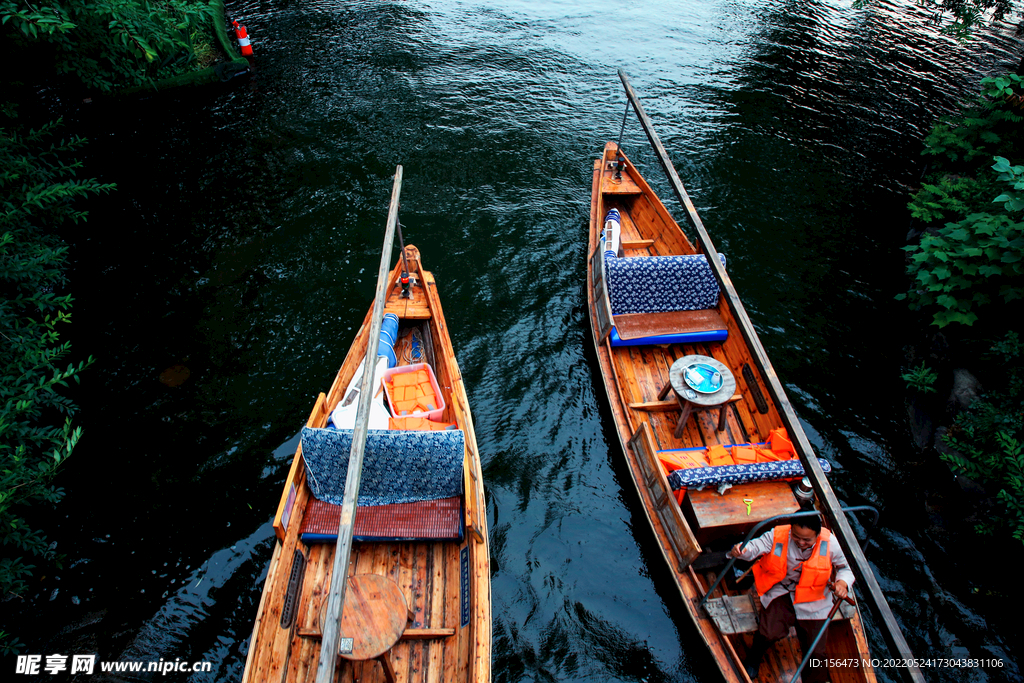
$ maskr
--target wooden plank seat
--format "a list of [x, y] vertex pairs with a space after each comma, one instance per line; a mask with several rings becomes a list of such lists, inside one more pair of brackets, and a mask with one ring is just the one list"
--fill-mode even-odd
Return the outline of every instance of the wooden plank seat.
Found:
[[[371, 430], [367, 433], [358, 505], [387, 505], [461, 496], [463, 488], [463, 466], [465, 455], [465, 434], [460, 430], [433, 431]], [[349, 454], [352, 442], [352, 430], [306, 428], [301, 431], [301, 448], [311, 491], [316, 498], [339, 505], [343, 504]]]
[[[461, 496], [442, 499], [385, 505], [357, 506], [353, 535], [355, 541], [412, 541], [462, 540], [463, 534]], [[336, 542], [342, 507], [313, 498], [308, 505], [300, 531], [301, 538], [307, 544], [327, 542]]]
[[[715, 488], [700, 490], [689, 489], [680, 508], [691, 524], [698, 541], [703, 545], [722, 538], [731, 538], [739, 541], [757, 522], [779, 515], [791, 514], [800, 510], [800, 506], [787, 482], [775, 481], [737, 484], [720, 495]], [[749, 509], [747, 502], [751, 501]]]
[[[607, 293], [614, 324], [609, 335], [612, 346], [627, 346], [724, 341], [728, 336], [727, 326], [716, 310], [721, 292], [704, 254], [616, 257], [608, 250], [603, 261]], [[721, 262], [725, 265], [725, 256], [720, 254]]]
[[757, 631], [758, 625], [758, 611], [755, 597], [748, 592], [740, 595], [724, 595], [718, 598], [709, 598], [705, 604], [708, 614], [715, 623], [721, 633], [730, 635], [744, 633], [751, 633]]
[[[758, 599], [752, 590], [739, 595], [724, 595], [720, 597], [708, 599], [705, 605], [708, 614], [714, 622], [721, 633], [728, 635], [756, 632], [758, 627]], [[854, 613], [854, 608], [844, 601], [832, 620], [851, 619]]]
[[[428, 540], [461, 538], [463, 467], [465, 452], [465, 434], [460, 430], [432, 431], [370, 430], [367, 436], [353, 538], [364, 540]], [[352, 441], [352, 430], [318, 429], [305, 427], [301, 435], [301, 449], [313, 498], [303, 520], [302, 533], [305, 541], [330, 541], [336, 539], [347, 474], [348, 456]]]
[[625, 314], [612, 316], [620, 340], [634, 340], [639, 338], [673, 334], [686, 334], [710, 332], [718, 330], [727, 331], [726, 324], [717, 311], [710, 309], [699, 310]]

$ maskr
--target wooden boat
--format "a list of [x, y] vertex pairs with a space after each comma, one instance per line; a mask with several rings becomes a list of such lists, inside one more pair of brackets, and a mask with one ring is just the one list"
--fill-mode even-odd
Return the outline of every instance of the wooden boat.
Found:
[[[361, 502], [356, 512], [336, 660], [332, 674], [318, 675], [324, 635], [331, 629], [325, 622], [332, 577], [339, 518], [343, 507], [318, 500], [313, 494], [326, 486], [309, 451], [318, 447], [315, 438], [333, 438], [347, 431], [329, 429], [332, 415], [350, 392], [371, 338], [371, 307], [328, 393], [317, 396], [284, 487], [273, 526], [277, 537], [249, 648], [242, 681], [375, 681], [485, 683], [490, 680], [491, 627], [488, 540], [480, 462], [470, 410], [433, 275], [422, 267], [418, 250], [408, 245], [384, 284], [384, 311], [398, 316], [395, 373], [428, 363], [444, 406], [430, 415], [431, 422], [456, 426], [445, 431], [371, 430], [367, 439], [359, 501], [369, 487], [367, 471], [382, 454], [373, 452], [374, 438], [386, 438], [400, 449], [399, 458], [387, 466], [402, 468], [417, 456], [423, 435], [461, 435], [462, 450], [455, 455], [459, 493], [447, 499], [366, 506]], [[409, 298], [403, 298], [400, 279], [405, 266], [410, 276]], [[396, 403], [394, 388], [388, 396]]]
[[[750, 681], [741, 663], [756, 631], [757, 599], [753, 589], [729, 580], [714, 586], [727, 558], [727, 552], [761, 521], [802, 510], [794, 488], [803, 474], [783, 418], [784, 409], [765, 379], [772, 371], [763, 367], [748, 338], [754, 332], [742, 328], [738, 317], [744, 316], [720, 290], [706, 259], [680, 228], [636, 168], [612, 141], [594, 163], [588, 250], [588, 288], [589, 318], [602, 378], [629, 471], [648, 520], [687, 611], [727, 682]], [[828, 655], [857, 663], [830, 669], [833, 683], [876, 680], [859, 609], [844, 607], [829, 628]], [[741, 463], [721, 459], [735, 445], [750, 445], [749, 450], [732, 450], [730, 456], [750, 461], [785, 453], [787, 442], [797, 471], [790, 470], [787, 479], [752, 481], [730, 475], [723, 481], [740, 481], [720, 495], [716, 475], [740, 474]], [[758, 680], [790, 682], [797, 672], [804, 655], [795, 635], [773, 645], [761, 664]], [[654, 283], [658, 289], [714, 290], [701, 309], [630, 311], [634, 308], [674, 308], [678, 299], [664, 303], [659, 292], [629, 290], [636, 281]], [[708, 358], [713, 372], [692, 385], [709, 391], [703, 395], [676, 388], [693, 356]], [[711, 484], [698, 491], [695, 483], [679, 490], [670, 483], [669, 468], [680, 467], [676, 484], [690, 474]], [[704, 273], [695, 279], [691, 272], [663, 270], [667, 262], [691, 263], [702, 260]], [[618, 211], [620, 249], [606, 221], [612, 209]], [[711, 408], [693, 404], [687, 394], [697, 402], [713, 395]], [[718, 392], [712, 392], [715, 369], [722, 372]], [[826, 504], [808, 488], [818, 507]]]

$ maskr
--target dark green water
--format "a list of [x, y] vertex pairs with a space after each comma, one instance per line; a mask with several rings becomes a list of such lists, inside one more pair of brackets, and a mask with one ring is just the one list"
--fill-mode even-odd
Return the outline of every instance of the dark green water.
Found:
[[[70, 565], [40, 581], [38, 602], [26, 604], [9, 625], [33, 653], [96, 654], [105, 661], [211, 661], [212, 673], [154, 678], [213, 681], [239, 679], [273, 541], [270, 524], [298, 436], [316, 394], [328, 387], [369, 304], [395, 164], [405, 166], [401, 221], [437, 279], [472, 405], [484, 465], [492, 543], [495, 681], [714, 681], [717, 674], [666, 574], [628, 479], [595, 376], [582, 285], [592, 157], [619, 132], [625, 101], [615, 69], [628, 71], [718, 248], [813, 444], [834, 464], [833, 485], [845, 503], [877, 505], [883, 516], [867, 554], [917, 656], [1003, 658], [1003, 670], [931, 670], [931, 681], [1019, 680], [1014, 648], [1022, 633], [971, 560], [980, 549], [945, 531], [941, 514], [925, 512], [899, 377], [906, 314], [893, 297], [903, 286], [901, 247], [909, 226], [904, 197], [921, 172], [920, 141], [933, 122], [989, 72], [1015, 67], [1022, 48], [1007, 29], [964, 47], [942, 38], [910, 2], [855, 12], [846, 2], [681, 2], [665, 8], [636, 3], [499, 2], [230, 2], [254, 40], [259, 72], [255, 82], [75, 108], [70, 121], [91, 137], [89, 170], [120, 189], [94, 204], [90, 221], [67, 236], [74, 247], [74, 349], [97, 357], [80, 394], [85, 435], [61, 479], [68, 494], [51, 521], [51, 537]], [[622, 144], [665, 197], [671, 194], [632, 116]], [[160, 372], [178, 363], [189, 367], [190, 378], [177, 389], [160, 384]], [[875, 652], [887, 654], [879, 633], [871, 627]]]

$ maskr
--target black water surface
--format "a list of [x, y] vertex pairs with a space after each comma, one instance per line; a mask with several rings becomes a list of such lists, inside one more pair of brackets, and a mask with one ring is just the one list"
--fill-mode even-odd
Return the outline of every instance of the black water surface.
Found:
[[[912, 2], [878, 3], [863, 11], [832, 2], [681, 2], [667, 7], [608, 2], [309, 2], [248, 0], [228, 7], [250, 29], [259, 68], [256, 82], [81, 106], [70, 121], [90, 136], [89, 171], [120, 189], [93, 202], [90, 221], [67, 235], [75, 251], [73, 347], [97, 358], [78, 396], [85, 435], [59, 482], [68, 491], [48, 527], [68, 565], [39, 579], [32, 602], [5, 605], [3, 628], [21, 637], [29, 654], [97, 654], [102, 661], [208, 661], [213, 671], [143, 677], [201, 681], [239, 680], [273, 542], [270, 524], [297, 438], [317, 393], [328, 387], [370, 302], [394, 167], [405, 166], [401, 220], [437, 280], [471, 401], [482, 454], [492, 541], [495, 681], [695, 681], [718, 675], [671, 584], [637, 504], [594, 372], [582, 292], [591, 161], [618, 132], [625, 101], [615, 69], [628, 72], [705, 221], [813, 444], [834, 464], [833, 485], [844, 502], [877, 504], [883, 516], [868, 554], [914, 652], [921, 657], [1002, 658], [1004, 669], [928, 671], [930, 681], [1019, 680], [1013, 645], [1021, 630], [977, 584], [982, 570], [950, 546], [916, 495], [899, 373], [906, 315], [893, 296], [903, 288], [901, 247], [907, 231], [906, 193], [921, 174], [920, 141], [936, 118], [973, 92], [981, 76], [1016, 65], [1022, 46], [1001, 28], [964, 47], [944, 38]], [[671, 194], [633, 117], [622, 143], [665, 198]], [[187, 366], [189, 379], [175, 388], [160, 382], [162, 371]], [[875, 652], [886, 654], [878, 629], [871, 629]]]

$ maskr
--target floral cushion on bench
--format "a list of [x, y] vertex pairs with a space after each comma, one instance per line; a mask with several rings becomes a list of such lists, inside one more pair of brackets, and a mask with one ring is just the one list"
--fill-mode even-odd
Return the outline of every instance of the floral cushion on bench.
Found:
[[[606, 255], [605, 262], [608, 295], [613, 315], [707, 309], [714, 308], [718, 305], [719, 286], [703, 254], [687, 255], [614, 258]], [[724, 267], [726, 262], [724, 254], [718, 254]]]
[[[804, 477], [805, 473], [802, 463], [797, 459], [792, 460], [738, 465], [725, 465], [675, 470], [667, 476], [670, 487], [674, 490], [689, 488], [698, 488], [706, 485], [733, 484]], [[828, 461], [819, 458], [818, 461], [825, 473], [829, 473], [832, 469]]]
[[[452, 497], [462, 495], [465, 434], [461, 430], [429, 431], [369, 430], [365, 447], [358, 501], [358, 505], [386, 505]], [[337, 505], [343, 504], [348, 465], [352, 441], [353, 430], [319, 429], [306, 427], [301, 432], [301, 445], [311, 489], [316, 498]]]

